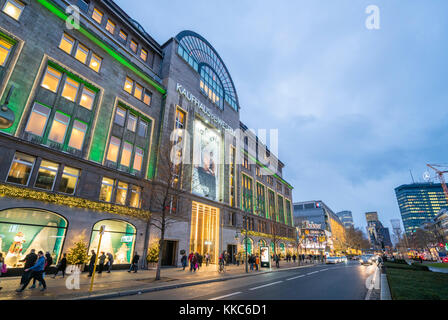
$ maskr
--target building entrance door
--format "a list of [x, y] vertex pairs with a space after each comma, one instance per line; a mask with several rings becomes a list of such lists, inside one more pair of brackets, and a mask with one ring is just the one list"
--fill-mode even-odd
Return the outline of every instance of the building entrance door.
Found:
[[162, 255], [162, 266], [176, 266], [176, 257], [177, 245], [177, 241], [173, 241], [165, 240], [164, 243], [164, 247]]
[[230, 245], [230, 243], [227, 247], [227, 252], [228, 252], [230, 256], [230, 259], [229, 263], [236, 264], [237, 246], [235, 245]]

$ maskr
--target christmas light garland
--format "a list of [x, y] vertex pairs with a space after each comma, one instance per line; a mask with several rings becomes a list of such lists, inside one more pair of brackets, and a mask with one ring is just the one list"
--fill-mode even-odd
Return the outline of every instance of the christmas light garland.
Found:
[[35, 200], [64, 206], [80, 208], [120, 215], [124, 215], [139, 218], [146, 218], [150, 215], [150, 211], [139, 209], [120, 206], [114, 204], [92, 201], [86, 199], [39, 191], [28, 189], [26, 188], [0, 184], [0, 197], [8, 197], [24, 199]]
[[[275, 237], [272, 235], [259, 232], [252, 231], [248, 231], [247, 234], [251, 236], [262, 237], [266, 238], [270, 238], [272, 239]], [[296, 240], [292, 238], [283, 237], [279, 236], [276, 236], [276, 239], [281, 240], [293, 242], [297, 241]], [[244, 229], [240, 232], [243, 234], [247, 233], [246, 232]]]

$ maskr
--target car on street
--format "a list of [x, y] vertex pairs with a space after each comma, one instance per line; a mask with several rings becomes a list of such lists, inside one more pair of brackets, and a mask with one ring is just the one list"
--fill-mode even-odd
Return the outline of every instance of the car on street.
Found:
[[360, 257], [359, 261], [361, 265], [371, 265], [377, 260], [375, 260], [373, 255], [364, 255]]
[[326, 262], [328, 264], [336, 264], [340, 262], [340, 261], [339, 257], [327, 257]]
[[340, 258], [342, 263], [348, 263], [348, 260], [346, 256], [343, 256]]

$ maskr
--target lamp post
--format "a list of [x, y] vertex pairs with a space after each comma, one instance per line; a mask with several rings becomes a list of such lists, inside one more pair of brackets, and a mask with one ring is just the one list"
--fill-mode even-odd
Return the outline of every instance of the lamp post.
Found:
[[10, 128], [13, 124], [15, 120], [15, 116], [13, 112], [8, 106], [10, 98], [14, 89], [14, 85], [11, 85], [4, 103], [0, 108], [0, 129], [5, 129]]

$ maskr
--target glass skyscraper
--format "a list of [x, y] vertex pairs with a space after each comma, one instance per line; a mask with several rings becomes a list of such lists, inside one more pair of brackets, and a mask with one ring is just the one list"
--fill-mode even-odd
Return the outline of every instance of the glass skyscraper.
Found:
[[427, 183], [414, 183], [416, 184], [403, 185], [395, 189], [397, 200], [400, 210], [404, 227], [406, 233], [409, 234], [421, 226], [421, 224], [434, 218], [435, 218], [439, 211], [448, 207], [445, 195], [441, 184]]

